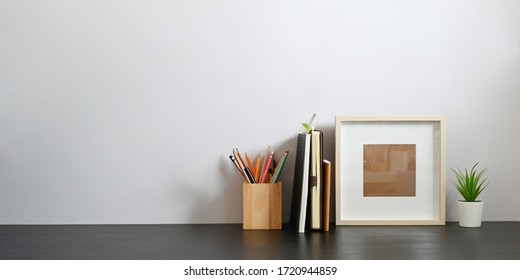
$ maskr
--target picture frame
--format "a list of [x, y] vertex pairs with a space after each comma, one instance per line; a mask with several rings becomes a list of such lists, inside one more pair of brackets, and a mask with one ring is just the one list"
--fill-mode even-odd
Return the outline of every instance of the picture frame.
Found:
[[359, 116], [336, 116], [336, 140], [336, 225], [445, 225], [445, 118], [441, 116], [391, 116], [381, 117]]

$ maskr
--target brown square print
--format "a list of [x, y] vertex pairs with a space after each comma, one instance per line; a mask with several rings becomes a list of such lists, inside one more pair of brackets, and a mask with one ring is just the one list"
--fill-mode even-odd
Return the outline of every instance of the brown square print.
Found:
[[414, 197], [416, 194], [416, 144], [365, 144], [364, 147], [363, 197]]

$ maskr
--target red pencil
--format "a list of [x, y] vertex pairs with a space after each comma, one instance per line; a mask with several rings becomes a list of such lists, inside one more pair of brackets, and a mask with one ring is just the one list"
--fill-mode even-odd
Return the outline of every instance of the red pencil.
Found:
[[269, 156], [269, 158], [265, 168], [264, 172], [260, 181], [260, 183], [264, 183], [268, 173], [269, 173], [269, 169], [272, 163], [273, 159], [274, 152], [271, 152]]

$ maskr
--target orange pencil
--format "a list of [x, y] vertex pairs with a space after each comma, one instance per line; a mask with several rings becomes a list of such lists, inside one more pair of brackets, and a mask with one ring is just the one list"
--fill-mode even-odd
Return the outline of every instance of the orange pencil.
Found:
[[256, 171], [255, 174], [255, 179], [258, 183], [260, 178], [261, 164], [262, 157], [260, 154], [257, 158], [257, 162], [255, 170]]
[[255, 174], [255, 168], [248, 154], [246, 152], [245, 155], [247, 161], [252, 173]]

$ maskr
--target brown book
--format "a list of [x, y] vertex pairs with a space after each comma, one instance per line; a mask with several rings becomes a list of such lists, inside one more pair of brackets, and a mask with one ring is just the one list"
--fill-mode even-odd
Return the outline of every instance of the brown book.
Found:
[[323, 160], [323, 170], [322, 174], [323, 178], [323, 214], [323, 223], [322, 227], [323, 231], [329, 231], [330, 223], [330, 196], [331, 188], [330, 189], [331, 182], [331, 162], [327, 160]]

